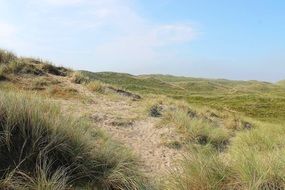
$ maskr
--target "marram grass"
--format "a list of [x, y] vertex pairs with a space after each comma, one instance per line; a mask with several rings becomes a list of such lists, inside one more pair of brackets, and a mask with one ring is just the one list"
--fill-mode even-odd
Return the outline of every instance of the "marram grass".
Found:
[[90, 129], [89, 124], [81, 120], [75, 119], [61, 113], [59, 108], [46, 100], [40, 99], [30, 95], [8, 93], [0, 92], [0, 138], [1, 142], [0, 151], [0, 189], [37, 189], [41, 190], [52, 189], [60, 190], [78, 186], [83, 188], [116, 189], [120, 190], [127, 189], [145, 189], [150, 188], [145, 178], [140, 172], [138, 168], [140, 163], [131, 152], [103, 135], [102, 134]]

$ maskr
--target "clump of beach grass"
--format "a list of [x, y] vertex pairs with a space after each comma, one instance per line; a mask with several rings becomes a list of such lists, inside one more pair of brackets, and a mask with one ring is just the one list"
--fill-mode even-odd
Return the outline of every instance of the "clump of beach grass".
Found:
[[128, 150], [123, 147], [119, 144], [101, 135], [93, 135], [98, 133], [90, 132], [90, 128], [88, 122], [67, 116], [63, 116], [59, 108], [46, 100], [40, 99], [30, 95], [8, 93], [0, 92], [0, 135], [1, 139], [0, 156], [0, 171], [1, 181], [0, 186], [6, 186], [11, 189], [16, 189], [23, 184], [27, 184], [22, 189], [65, 189], [69, 186], [88, 187], [103, 189], [147, 189], [148, 187], [145, 178], [139, 170], [140, 161]]

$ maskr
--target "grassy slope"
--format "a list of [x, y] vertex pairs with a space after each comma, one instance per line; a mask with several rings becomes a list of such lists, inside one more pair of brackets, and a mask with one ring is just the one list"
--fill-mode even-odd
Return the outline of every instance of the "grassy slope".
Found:
[[146, 79], [127, 74], [120, 73], [104, 72], [98, 73], [94, 73], [86, 71], [82, 71], [83, 73], [91, 79], [95, 80], [99, 80], [106, 83], [111, 84], [118, 86], [127, 90], [140, 92], [143, 93], [165, 94], [170, 95], [178, 95], [182, 93], [186, 93], [185, 90], [180, 87], [172, 85], [168, 83], [158, 79], [152, 77], [146, 78]]
[[184, 99], [193, 104], [210, 106], [217, 109], [226, 110], [230, 110], [234, 112], [238, 112], [247, 116], [255, 118], [263, 121], [278, 122], [285, 121], [285, 88], [282, 86], [266, 82], [252, 81], [234, 81], [222, 79], [217, 79], [213, 80], [209, 79], [204, 79], [185, 77], [178, 77], [167, 75], [149, 75], [135, 76], [127, 74], [105, 72], [99, 73], [95, 73], [83, 71], [83, 73], [92, 79], [102, 81], [106, 83], [116, 85], [127, 90], [134, 91], [141, 93], [147, 93], [164, 94], [179, 99]]
[[[75, 189], [71, 187], [80, 187], [80, 189], [148, 189], [146, 178], [141, 173], [139, 168], [140, 163], [136, 156], [130, 151], [117, 142], [112, 140], [99, 130], [92, 128], [87, 120], [84, 118], [73, 117], [67, 113], [63, 113], [53, 102], [54, 99], [62, 98], [63, 99], [82, 99], [76, 89], [66, 86], [63, 81], [71, 79], [73, 71], [38, 60], [17, 57], [12, 53], [0, 50], [0, 87], [1, 91], [0, 96], [0, 136], [1, 141], [0, 152], [0, 189], [22, 190], [26, 189], [49, 190], [54, 190]], [[52, 99], [46, 99], [41, 97], [47, 95]]]
[[[182, 167], [184, 171], [172, 181], [164, 189], [206, 189], [262, 189], [269, 185], [280, 189], [285, 184], [284, 161], [284, 128], [282, 124], [285, 118], [284, 113], [284, 87], [268, 83], [255, 81], [237, 81], [200, 79], [159, 75], [135, 76], [117, 73], [98, 73], [84, 72], [89, 78], [120, 87], [128, 90], [146, 94], [151, 93], [184, 99], [193, 104], [204, 105], [225, 110], [237, 111], [251, 117], [261, 120], [282, 123], [278, 125], [248, 120], [255, 128], [245, 130], [245, 123], [234, 118], [226, 117], [223, 112], [212, 113], [207, 110], [197, 111], [189, 109], [188, 105], [169, 107], [169, 112], [163, 113], [164, 126], [168, 123], [177, 127], [180, 132], [185, 135], [185, 143], [194, 146]], [[140, 180], [134, 181], [128, 178], [130, 173], [124, 173], [130, 171], [135, 171], [136, 166], [123, 161], [126, 154], [118, 155], [110, 155], [107, 148], [97, 150], [100, 155], [104, 149], [108, 152], [100, 161], [112, 164], [103, 168], [112, 170], [107, 172], [107, 176], [99, 177], [101, 183], [115, 189], [114, 186], [125, 187], [131, 185], [140, 186]], [[30, 67], [24, 64], [13, 64], [5, 68], [3, 84], [13, 84], [17, 88], [24, 84], [22, 79], [34, 81], [35, 77], [44, 79], [30, 84], [36, 90], [46, 85], [44, 76], [38, 76], [36, 67], [41, 70], [43, 66], [33, 62], [34, 67]], [[53, 96], [57, 91], [62, 97], [62, 90], [66, 87], [55, 84], [60, 87], [52, 92]], [[9, 107], [9, 101], [3, 99], [2, 103], [4, 110]], [[88, 149], [88, 144], [92, 142], [88, 140], [81, 144]], [[38, 180], [38, 174], [36, 170], [32, 177]], [[226, 145], [226, 152], [219, 153], [221, 145], [221, 152]], [[62, 172], [69, 177], [73, 177], [71, 173]], [[53, 123], [53, 118], [47, 115], [48, 120]], [[58, 184], [47, 177], [51, 184]], [[93, 168], [89, 167], [87, 172], [93, 172]], [[122, 164], [123, 168], [120, 168], [116, 161]], [[62, 127], [70, 125], [63, 122]], [[31, 172], [25, 169], [19, 168], [25, 172]], [[83, 159], [88, 163], [91, 159]], [[72, 89], [66, 89], [68, 94]], [[118, 149], [110, 152], [117, 153]], [[98, 89], [97, 82], [94, 89]], [[35, 166], [42, 170], [42, 166]], [[118, 171], [123, 172], [118, 176]], [[54, 69], [48, 69], [44, 73]], [[54, 82], [47, 84], [52, 86]], [[158, 101], [155, 105], [161, 105]], [[82, 141], [78, 136], [78, 142]], [[20, 105], [19, 102], [13, 105]], [[23, 102], [23, 98], [18, 101]], [[24, 77], [17, 79], [19, 76]]]

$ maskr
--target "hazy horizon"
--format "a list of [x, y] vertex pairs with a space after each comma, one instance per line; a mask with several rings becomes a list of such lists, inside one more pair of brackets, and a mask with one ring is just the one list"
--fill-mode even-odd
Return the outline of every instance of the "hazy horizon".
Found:
[[128, 73], [137, 75], [142, 74], [167, 74], [179, 76], [237, 80], [256, 80], [274, 82], [285, 79], [285, 22], [285, 2], [278, 0], [273, 2], [268, 0], [236, 1], [227, 1], [223, 0], [214, 2], [209, 0], [194, 1], [183, 0], [179, 1], [171, 0], [80, 0], [0, 0], [0, 48], [11, 50], [21, 56], [28, 56], [37, 57], [49, 60], [57, 64], [79, 70], [87, 70], [95, 72], [107, 71]]

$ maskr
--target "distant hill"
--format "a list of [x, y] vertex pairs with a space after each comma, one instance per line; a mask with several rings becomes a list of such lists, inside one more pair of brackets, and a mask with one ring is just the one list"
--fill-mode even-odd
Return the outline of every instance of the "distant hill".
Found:
[[267, 82], [255, 81], [237, 81], [222, 79], [207, 79], [187, 77], [179, 77], [168, 75], [142, 75], [136, 76], [123, 73], [103, 72], [95, 73], [87, 71], [80, 71], [92, 80], [98, 80], [108, 84], [111, 84], [127, 90], [145, 94], [163, 94], [178, 99], [183, 99], [190, 103], [200, 105], [204, 105], [212, 107], [216, 109], [224, 109], [242, 113], [249, 116], [263, 120], [277, 121], [284, 120], [285, 116], [285, 88], [281, 87], [279, 83], [275, 84]]
[[81, 71], [83, 74], [94, 80], [99, 80], [105, 83], [116, 85], [127, 90], [138, 91], [142, 93], [157, 93], [162, 94], [160, 93], [167, 94], [187, 94], [186, 90], [179, 86], [174, 85], [166, 81], [164, 81], [154, 77], [146, 77], [146, 78], [123, 73], [104, 72], [92, 73], [94, 72], [85, 71]]
[[257, 81], [238, 81], [222, 79], [209, 79], [186, 77], [180, 77], [169, 75], [140, 75], [136, 76], [124, 73], [104, 72], [95, 73], [87, 71], [82, 71], [85, 75], [92, 79], [101, 81], [107, 83], [120, 86], [128, 90], [133, 90], [143, 92], [153, 92], [171, 94], [178, 94], [183, 95], [188, 94], [195, 95], [218, 95], [242, 93], [251, 94], [269, 93], [270, 94], [283, 94], [285, 91], [278, 85], [272, 83]]
[[[284, 81], [275, 84], [261, 81], [238, 81], [222, 79], [208, 79], [178, 76], [154, 74], [152, 75], [139, 75], [137, 76], [125, 73], [107, 72], [100, 72], [78, 71], [89, 80], [95, 80], [132, 92], [143, 95], [151, 94], [164, 95], [169, 97], [186, 101], [192, 104], [207, 106], [218, 109], [241, 113], [248, 116], [262, 120], [281, 121], [285, 121], [285, 94]], [[66, 96], [68, 90], [65, 86], [56, 89], [57, 84], [50, 88], [46, 83], [57, 83], [55, 82], [47, 82], [45, 78], [41, 81], [33, 80], [33, 78], [48, 77], [52, 75], [57, 76], [73, 76], [76, 72], [62, 67], [58, 67], [47, 62], [35, 59], [18, 57], [10, 53], [3, 51], [0, 57], [0, 80], [3, 81], [2, 86], [10, 87], [12, 83], [8, 81], [13, 81], [17, 80], [19, 88], [42, 89], [46, 89], [46, 92], [57, 91], [58, 96]], [[34, 82], [25, 81], [26, 79], [32, 80]], [[22, 79], [19, 78], [21, 75]]]

